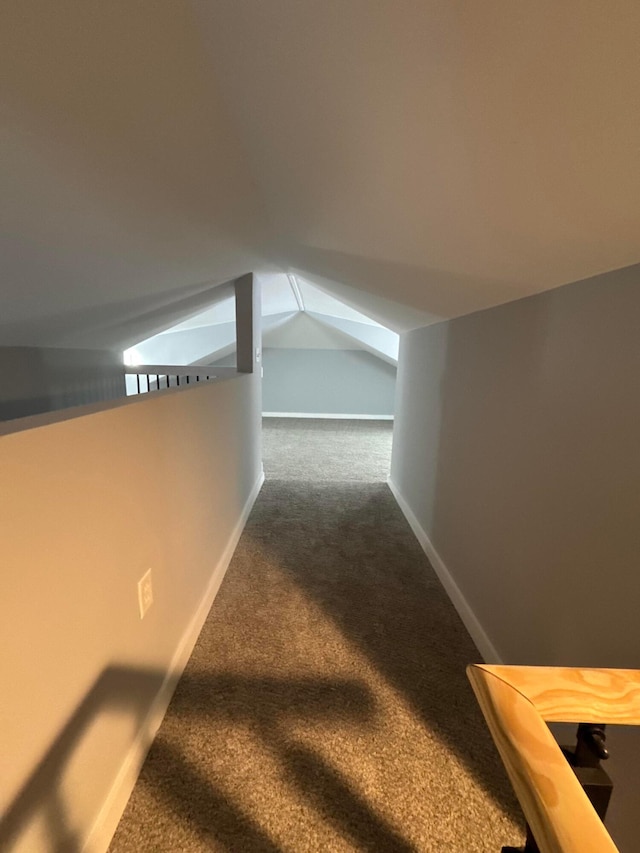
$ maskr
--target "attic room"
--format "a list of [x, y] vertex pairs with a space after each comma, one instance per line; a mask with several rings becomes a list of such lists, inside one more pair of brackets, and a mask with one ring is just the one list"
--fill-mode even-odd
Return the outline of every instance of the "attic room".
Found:
[[[263, 417], [341, 417], [392, 420], [399, 339], [398, 334], [331, 295], [292, 275], [272, 274], [261, 277], [262, 375]], [[125, 363], [131, 365], [195, 364], [215, 368], [234, 368], [237, 358], [234, 296], [230, 295], [204, 311], [128, 349], [124, 354]], [[127, 390], [134, 393], [137, 389], [135, 377], [130, 374], [127, 378]]]
[[[158, 827], [130, 844], [117, 828], [133, 791], [163, 804], [165, 820], [202, 833], [188, 850], [239, 850], [226, 833], [232, 825], [246, 850], [491, 849], [516, 842], [524, 823], [465, 674], [466, 664], [639, 670], [640, 426], [638, 319], [640, 315], [640, 6], [636, 3], [374, 0], [313, 3], [287, 0], [4, 1], [0, 9], [0, 241], [0, 509], [4, 548], [0, 583], [3, 701], [0, 705], [0, 848], [17, 853], [178, 849]], [[340, 576], [330, 605], [312, 583], [295, 585], [281, 544], [300, 522], [302, 484], [291, 485], [287, 502], [264, 475], [260, 434], [263, 414], [332, 414], [394, 418], [389, 483], [339, 486], [345, 506], [320, 501], [326, 487], [312, 486], [317, 523], [297, 545], [330, 575], [359, 528], [366, 536], [349, 586]], [[179, 684], [203, 691], [201, 636], [220, 665], [213, 684], [229, 702], [208, 727], [222, 739], [238, 697], [255, 706], [234, 732], [234, 747], [178, 757], [158, 734], [171, 701], [192, 722], [199, 705], [181, 706]], [[627, 725], [607, 728], [614, 790], [601, 844], [544, 850], [634, 851], [637, 847], [640, 729]], [[305, 671], [279, 680], [259, 668], [278, 622], [273, 595], [286, 587], [308, 630], [323, 625], [324, 674], [308, 692]], [[135, 348], [137, 365], [162, 363], [221, 374], [200, 384], [126, 397], [123, 353]], [[218, 788], [200, 774], [199, 758], [234, 765], [249, 752], [251, 737], [259, 740], [257, 768]], [[434, 598], [444, 637], [455, 622], [467, 643], [459, 656], [435, 654], [425, 587]], [[430, 773], [448, 781], [416, 802], [395, 797], [391, 768], [425, 786]], [[314, 778], [303, 807], [277, 808], [262, 794], [298, 785]], [[305, 396], [305, 377], [326, 375], [340, 396], [317, 403]], [[276, 667], [301, 648], [303, 629], [270, 646]], [[135, 785], [150, 748], [162, 770], [149, 789]], [[209, 612], [226, 614], [233, 643], [210, 631]], [[180, 769], [191, 794], [171, 799], [164, 784]], [[242, 657], [244, 680], [226, 681], [231, 652]], [[397, 728], [387, 729], [375, 715], [393, 701]], [[262, 616], [264, 647], [251, 640], [255, 615]], [[244, 570], [247, 594], [229, 598]], [[319, 525], [335, 511], [335, 536]], [[276, 708], [278, 725], [260, 715], [263, 707]], [[476, 740], [462, 748], [466, 719]], [[341, 725], [353, 740], [332, 740]], [[374, 374], [383, 384], [363, 396]], [[359, 583], [374, 564], [376, 582]], [[308, 716], [290, 720], [293, 705]]]

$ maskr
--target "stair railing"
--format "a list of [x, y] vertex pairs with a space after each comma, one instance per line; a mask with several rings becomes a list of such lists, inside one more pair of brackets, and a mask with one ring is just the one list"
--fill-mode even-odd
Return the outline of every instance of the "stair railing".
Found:
[[[578, 776], [578, 771], [572, 764], [600, 769], [599, 760], [607, 757], [604, 745], [604, 724], [640, 725], [640, 670], [595, 669], [474, 665], [467, 668], [469, 678], [528, 824], [527, 852], [539, 850], [543, 853], [619, 853]], [[548, 721], [580, 723], [577, 748], [569, 754], [560, 748], [547, 725]], [[592, 793], [596, 805], [602, 814], [602, 807]]]

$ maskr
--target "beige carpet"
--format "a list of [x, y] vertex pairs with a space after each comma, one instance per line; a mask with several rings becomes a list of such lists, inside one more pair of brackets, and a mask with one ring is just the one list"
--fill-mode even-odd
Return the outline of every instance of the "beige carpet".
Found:
[[479, 657], [384, 483], [273, 481], [266, 482], [189, 664], [111, 846], [111, 853], [198, 851], [319, 851], [442, 851], [499, 853], [501, 845], [522, 840], [519, 813], [465, 677], [464, 666]]
[[267, 479], [284, 479], [288, 480], [385, 482], [389, 474], [393, 425], [393, 421], [283, 418], [264, 418], [263, 423], [263, 463]]

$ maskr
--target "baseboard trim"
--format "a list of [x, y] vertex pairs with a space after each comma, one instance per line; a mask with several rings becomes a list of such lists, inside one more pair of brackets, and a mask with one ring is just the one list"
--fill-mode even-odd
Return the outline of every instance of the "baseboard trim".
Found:
[[265, 479], [263, 470], [253, 487], [221, 557], [215, 567], [205, 593], [179, 643], [163, 682], [145, 720], [137, 734], [100, 812], [82, 848], [83, 853], [106, 853], [137, 780], [148, 751], [163, 720], [175, 689], [190, 657], [208, 614], [220, 587], [248, 518]]
[[459, 587], [422, 526], [413, 512], [409, 504], [392, 480], [388, 478], [388, 485], [394, 497], [410, 526], [452, 603], [483, 658], [485, 663], [498, 664], [502, 663], [502, 659]]
[[263, 412], [261, 417], [268, 418], [299, 418], [322, 419], [362, 420], [383, 420], [394, 421], [394, 415], [349, 414], [345, 413], [336, 414], [332, 413], [306, 413], [284, 412]]

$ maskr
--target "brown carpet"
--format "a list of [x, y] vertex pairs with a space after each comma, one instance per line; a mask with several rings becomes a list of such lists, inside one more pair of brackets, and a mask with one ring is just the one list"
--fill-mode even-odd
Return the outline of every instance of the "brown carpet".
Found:
[[384, 483], [275, 481], [266, 482], [110, 849], [112, 853], [199, 851], [266, 851], [373, 851], [400, 853], [412, 851], [499, 852], [502, 844], [522, 841], [521, 818], [466, 679], [464, 665], [480, 658]]

